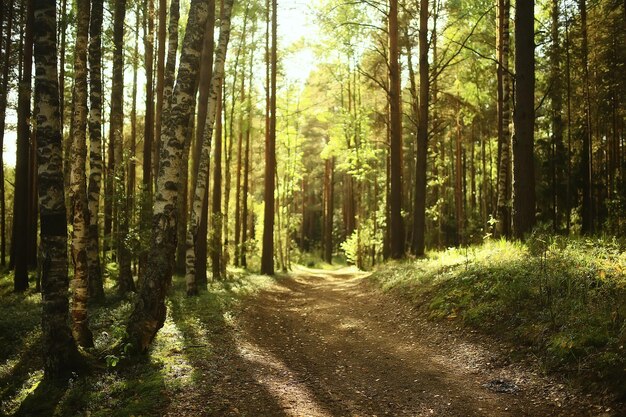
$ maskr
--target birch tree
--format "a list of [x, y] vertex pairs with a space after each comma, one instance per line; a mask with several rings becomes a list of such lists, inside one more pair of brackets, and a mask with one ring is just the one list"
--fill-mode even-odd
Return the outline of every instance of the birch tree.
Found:
[[208, 178], [207, 178], [213, 129], [217, 115], [218, 103], [224, 77], [224, 66], [230, 34], [231, 16], [234, 0], [225, 0], [221, 15], [220, 31], [218, 43], [215, 53], [215, 57], [211, 83], [206, 122], [202, 136], [202, 147], [199, 164], [198, 175], [194, 192], [187, 236], [186, 273], [187, 295], [197, 294], [195, 249], [198, 230], [198, 225], [205, 196], [207, 192]]
[[44, 368], [46, 377], [55, 377], [72, 372], [80, 363], [79, 354], [68, 324], [68, 314], [69, 302], [68, 298], [67, 247], [67, 229], [64, 190], [62, 147], [57, 68], [56, 27], [56, 4], [54, 0], [34, 0], [34, 54], [36, 71], [35, 82], [35, 112], [37, 116], [36, 133], [38, 172], [38, 198], [40, 218], [40, 230], [42, 266], [42, 326], [44, 353]]
[[88, 326], [87, 306], [88, 296], [88, 260], [87, 256], [88, 238], [88, 214], [85, 165], [86, 161], [87, 89], [87, 50], [89, 26], [89, 0], [78, 0], [77, 5], [77, 25], [74, 64], [74, 82], [72, 128], [70, 195], [72, 226], [72, 259], [74, 267], [74, 274], [72, 283], [73, 300], [71, 308], [72, 326], [72, 332], [78, 344], [84, 347], [93, 347], [93, 338]]
[[192, 0], [182, 48], [177, 80], [172, 92], [169, 111], [163, 115], [164, 124], [161, 139], [160, 164], [153, 210], [151, 243], [139, 292], [127, 326], [128, 341], [137, 352], [145, 352], [164, 322], [166, 315], [165, 297], [171, 281], [176, 246], [177, 204], [183, 150], [185, 143], [185, 135], [191, 113], [205, 27], [208, 16], [208, 3], [204, 0]]

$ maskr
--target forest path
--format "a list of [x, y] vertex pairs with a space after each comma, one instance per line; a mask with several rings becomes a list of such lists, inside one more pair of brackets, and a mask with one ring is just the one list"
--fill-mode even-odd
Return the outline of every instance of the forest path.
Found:
[[[211, 370], [217, 374], [209, 384], [214, 385], [197, 400], [203, 403], [186, 410], [197, 415], [232, 416], [513, 416], [599, 416], [607, 414], [557, 383], [541, 377], [519, 365], [508, 365], [497, 347], [487, 348], [471, 341], [457, 329], [425, 320], [405, 303], [370, 287], [363, 278], [367, 275], [351, 267], [334, 271], [316, 270], [300, 267], [287, 276], [278, 278], [276, 284], [245, 300], [233, 320], [232, 335], [216, 352], [220, 362]], [[184, 411], [171, 404], [178, 415]], [[187, 396], [187, 406], [196, 402]]]

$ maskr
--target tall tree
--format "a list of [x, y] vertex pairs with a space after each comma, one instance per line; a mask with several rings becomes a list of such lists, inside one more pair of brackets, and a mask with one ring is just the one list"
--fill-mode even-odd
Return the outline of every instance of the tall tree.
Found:
[[587, 12], [587, 5], [586, 0], [579, 0], [578, 4], [580, 12], [581, 24], [581, 38], [582, 36], [581, 50], [583, 69], [584, 116], [582, 123], [582, 138], [581, 161], [582, 187], [582, 224], [581, 231], [585, 234], [590, 234], [594, 232], [593, 188], [592, 143], [591, 108], [589, 66], [589, 50]]
[[430, 82], [428, 50], [429, 50], [428, 37], [428, 21], [429, 15], [428, 0], [420, 0], [419, 48], [419, 117], [417, 133], [417, 148], [414, 201], [414, 211], [412, 253], [417, 256], [423, 256], [425, 251], [426, 199], [428, 137]]
[[403, 222], [401, 211], [402, 207], [402, 123], [401, 90], [398, 38], [399, 34], [398, 23], [398, 0], [390, 0], [389, 5], [388, 26], [389, 48], [389, 76], [390, 86], [389, 90], [390, 112], [390, 167], [391, 171], [390, 198], [390, 256], [394, 259], [404, 258], [405, 252], [405, 238]]
[[323, 246], [324, 250], [323, 257], [326, 263], [332, 263], [333, 241], [332, 242], [333, 228], [334, 196], [334, 167], [335, 163], [334, 156], [329, 156], [325, 161], [324, 184], [324, 233]]
[[[276, 94], [277, 72], [277, 0], [272, 0], [272, 32], [272, 40], [271, 53], [268, 54], [269, 62], [268, 66], [269, 72], [265, 77], [269, 76], [268, 90], [269, 96], [266, 129], [267, 127], [265, 149], [264, 210], [264, 225], [262, 243], [261, 274], [274, 275], [274, 228], [275, 202], [274, 198], [276, 171]], [[266, 4], [269, 10], [269, 0]]]
[[[7, 10], [6, 21], [6, 35], [2, 38], [2, 26], [0, 21], [0, 49], [4, 41], [4, 53], [2, 61], [2, 71], [0, 81], [0, 149], [4, 149], [4, 137], [5, 131], [6, 113], [9, 91], [9, 72], [11, 63], [13, 16], [14, 0], [10, 0], [6, 6]], [[4, 266], [6, 263], [6, 212], [5, 189], [5, 178], [4, 169], [3, 152], [0, 152], [0, 265]], [[4, 5], [1, 9], [4, 10]]]
[[215, 134], [213, 158], [213, 192], [211, 206], [211, 210], [210, 245], [209, 250], [211, 258], [211, 267], [213, 280], [220, 280], [224, 278], [225, 266], [223, 263], [222, 248], [222, 228], [223, 216], [221, 204], [222, 198], [222, 175], [223, 133], [223, 114], [224, 110], [223, 95], [223, 87], [221, 84], [216, 97]]
[[[250, 175], [250, 143], [252, 128], [253, 113], [252, 100], [252, 86], [254, 57], [254, 53], [250, 52], [248, 75], [250, 81], [248, 85], [247, 106], [247, 117], [248, 119], [246, 128], [245, 153], [243, 171], [242, 210], [241, 220], [242, 224], [241, 250], [240, 253], [240, 265], [245, 268], [247, 267], [247, 250], [248, 226], [249, 224], [248, 217], [249, 179]], [[253, 29], [253, 34], [256, 32]], [[254, 45], [254, 41], [251, 43]]]
[[[155, 166], [159, 164], [153, 163], [154, 110], [153, 66], [154, 44], [153, 40], [154, 26], [154, 0], [144, 0], [144, 44], [145, 58], [144, 62], [146, 78], [146, 92], [144, 128], [143, 165], [143, 180], [144, 190], [150, 193], [152, 182], [152, 171], [156, 172]], [[162, 58], [159, 55], [158, 59]], [[155, 152], [154, 156], [157, 156]]]
[[514, 181], [514, 214], [513, 223], [515, 237], [522, 238], [531, 230], [535, 223], [535, 191], [534, 146], [535, 108], [534, 100], [535, 84], [534, 1], [523, 1], [516, 4], [515, 25], [515, 50], [516, 98], [514, 114], [514, 120], [515, 136], [513, 141]]
[[562, 189], [564, 168], [564, 161], [565, 153], [563, 144], [564, 128], [562, 115], [563, 111], [563, 87], [561, 69], [561, 63], [560, 24], [560, 0], [552, 0], [551, 21], [552, 19], [551, 32], [552, 43], [550, 51], [550, 78], [551, 88], [549, 89], [551, 104], [552, 146], [551, 176], [552, 188], [552, 216], [553, 228], [555, 232], [559, 231], [562, 220], [562, 215], [565, 210], [565, 207]]
[[497, 117], [499, 166], [498, 167], [498, 188], [497, 217], [498, 221], [497, 230], [499, 235], [509, 238], [511, 230], [511, 213], [512, 175], [511, 168], [510, 95], [510, 73], [509, 69], [510, 55], [510, 0], [498, 0], [497, 6], [497, 40], [496, 44], [497, 52], [497, 79], [498, 83], [497, 98]]
[[[158, 28], [157, 41], [158, 45], [157, 54], [156, 95], [155, 128], [154, 139], [158, 141], [160, 137], [161, 129], [161, 125], [164, 97], [165, 60], [167, 28], [167, 0], [158, 0]], [[146, 189], [146, 184], [150, 184], [150, 188], [147, 192], [151, 192], [152, 177], [149, 172], [144, 172], [144, 187]], [[158, 157], [158, 147], [154, 143], [152, 147], [155, 155]], [[158, 170], [158, 164], [156, 164], [155, 171]], [[146, 174], [149, 178], [145, 178]]]
[[68, 289], [69, 285], [67, 269], [67, 229], [64, 190], [61, 129], [59, 107], [56, 36], [56, 5], [54, 0], [34, 0], [34, 55], [36, 68], [35, 87], [35, 112], [37, 116], [36, 131], [41, 250], [42, 264], [42, 325], [44, 353], [44, 371], [46, 377], [56, 377], [70, 374], [80, 363], [79, 354], [68, 324]]
[[76, 341], [81, 347], [93, 347], [93, 338], [88, 326], [87, 304], [88, 298], [88, 259], [87, 255], [88, 237], [88, 214], [85, 165], [86, 165], [87, 90], [87, 49], [89, 32], [90, 10], [90, 0], [77, 0], [77, 23], [74, 62], [74, 86], [73, 99], [71, 164], [70, 197], [72, 224], [72, 259], [74, 267], [73, 286], [73, 301], [71, 306], [72, 332]]
[[124, 98], [123, 94], [124, 88], [124, 25], [126, 10], [126, 0], [115, 0], [114, 4], [113, 31], [113, 41], [114, 45], [111, 94], [111, 109], [110, 113], [109, 142], [114, 144], [115, 205], [116, 228], [117, 260], [119, 265], [118, 280], [118, 291], [122, 294], [135, 289], [131, 268], [131, 254], [126, 242], [129, 229], [128, 200], [130, 196], [126, 195], [125, 188], [126, 168], [124, 162], [123, 148]]
[[192, 0], [182, 48], [177, 80], [172, 93], [170, 109], [164, 114], [164, 127], [161, 138], [160, 165], [153, 212], [151, 243], [138, 296], [128, 322], [127, 331], [129, 341], [136, 351], [145, 352], [164, 322], [166, 315], [165, 296], [170, 285], [176, 245], [177, 203], [182, 159], [185, 137], [185, 129], [189, 122], [198, 71], [205, 26], [208, 15], [208, 4], [203, 0]]
[[22, 53], [22, 71], [19, 84], [18, 101], [18, 116], [16, 152], [15, 182], [14, 203], [13, 239], [14, 267], [15, 271], [14, 280], [14, 291], [25, 291], [28, 287], [28, 235], [26, 231], [28, 227], [29, 174], [31, 101], [33, 46], [33, 33], [34, 17], [33, 0], [24, 0], [26, 8], [26, 20]]
[[99, 210], [100, 192], [102, 180], [102, 75], [101, 70], [102, 48], [103, 0], [93, 0], [90, 17], [88, 58], [89, 64], [90, 94], [89, 125], [89, 138], [90, 142], [89, 157], [90, 170], [88, 187], [89, 229], [88, 259], [89, 275], [89, 298], [100, 302], [104, 297], [102, 273], [100, 261], [99, 240]]
[[[193, 163], [193, 173], [192, 186], [190, 195], [192, 200], [189, 206], [193, 211], [193, 198], [199, 173], [200, 157], [202, 149], [207, 116], [213, 68], [215, 15], [215, 0], [209, 0], [209, 12], [202, 51], [201, 68], [199, 79], [197, 122]], [[209, 203], [209, 193], [206, 192], [202, 205], [196, 240], [195, 253], [195, 275], [196, 283], [199, 288], [205, 288], [207, 284], [208, 219]], [[210, 163], [208, 163], [206, 175], [208, 179], [210, 172]], [[187, 231], [185, 231], [185, 245], [186, 243]]]

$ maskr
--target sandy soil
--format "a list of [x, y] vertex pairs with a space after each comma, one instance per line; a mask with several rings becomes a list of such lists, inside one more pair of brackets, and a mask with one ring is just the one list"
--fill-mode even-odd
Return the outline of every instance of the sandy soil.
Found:
[[429, 322], [404, 302], [371, 288], [364, 279], [366, 275], [350, 267], [331, 272], [300, 268], [290, 275], [279, 279], [276, 284], [244, 302], [228, 326], [212, 343], [216, 359], [193, 364], [201, 370], [203, 390], [172, 400], [168, 415], [247, 416], [522, 416], [542, 417], [617, 416], [622, 413], [607, 406], [594, 403], [597, 399], [580, 394], [556, 381], [542, 376], [531, 366], [508, 363], [506, 348], [442, 323]]

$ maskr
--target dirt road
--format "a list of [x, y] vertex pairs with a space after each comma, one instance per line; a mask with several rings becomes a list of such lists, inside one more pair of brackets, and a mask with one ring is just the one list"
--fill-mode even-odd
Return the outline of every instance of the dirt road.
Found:
[[354, 269], [346, 268], [331, 272], [299, 268], [289, 276], [278, 279], [277, 284], [248, 299], [234, 317], [232, 334], [216, 354], [222, 359], [212, 370], [217, 374], [202, 401], [213, 406], [209, 409], [198, 406], [192, 413], [220, 416], [531, 416], [614, 416], [616, 412], [593, 404], [590, 398], [580, 396], [559, 384], [518, 365], [509, 365], [500, 347], [489, 347], [444, 324], [438, 325], [424, 319], [403, 302], [376, 291], [363, 282], [365, 275]]

